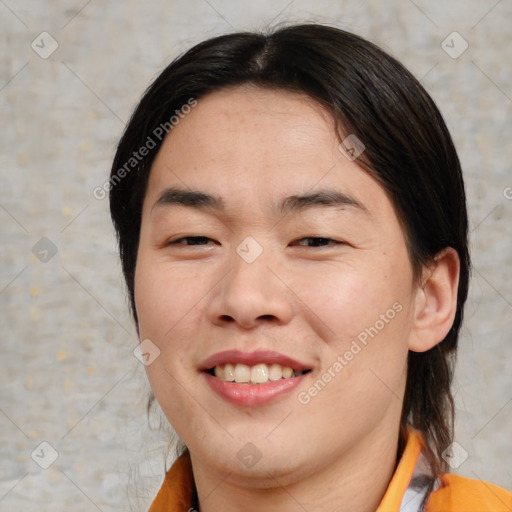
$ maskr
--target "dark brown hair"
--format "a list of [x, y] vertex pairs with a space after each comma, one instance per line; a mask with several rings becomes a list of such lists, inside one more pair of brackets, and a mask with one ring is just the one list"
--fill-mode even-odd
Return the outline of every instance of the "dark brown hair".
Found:
[[[170, 119], [192, 100], [198, 100], [208, 93], [232, 86], [246, 84], [307, 94], [330, 112], [337, 123], [340, 139], [351, 133], [366, 145], [357, 162], [380, 183], [388, 195], [403, 226], [416, 279], [441, 249], [451, 246], [458, 252], [460, 263], [457, 310], [453, 326], [444, 340], [429, 351], [422, 353], [409, 352], [407, 380], [401, 422], [401, 442], [407, 425], [411, 425], [422, 432], [434, 455], [434, 471], [447, 470], [441, 454], [452, 441], [454, 404], [450, 388], [453, 372], [453, 362], [467, 294], [470, 269], [466, 200], [460, 163], [448, 130], [436, 105], [418, 81], [395, 59], [367, 40], [337, 28], [313, 24], [301, 24], [277, 29], [267, 33], [235, 33], [214, 38], [198, 44], [168, 65], [147, 90], [132, 116], [119, 143], [112, 167], [109, 185], [111, 214], [118, 237], [121, 260], [135, 323], [137, 319], [134, 301], [134, 278], [140, 231], [142, 206], [152, 163], [164, 138], [156, 135], [172, 130]], [[140, 161], [138, 152], [150, 138], [155, 146]]]

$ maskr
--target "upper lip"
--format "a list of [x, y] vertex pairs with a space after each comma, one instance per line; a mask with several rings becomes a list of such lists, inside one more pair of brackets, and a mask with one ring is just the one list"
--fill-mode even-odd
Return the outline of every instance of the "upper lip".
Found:
[[202, 370], [208, 370], [217, 366], [229, 363], [237, 364], [238, 363], [253, 366], [259, 363], [274, 364], [279, 364], [286, 367], [290, 367], [295, 370], [304, 370], [311, 369], [311, 367], [283, 354], [274, 351], [266, 350], [259, 350], [251, 352], [245, 352], [237, 350], [227, 350], [213, 354], [202, 362], [199, 369]]

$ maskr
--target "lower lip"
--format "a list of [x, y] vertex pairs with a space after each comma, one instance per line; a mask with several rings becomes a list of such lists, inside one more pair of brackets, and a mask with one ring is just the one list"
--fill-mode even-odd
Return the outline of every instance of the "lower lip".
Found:
[[210, 388], [226, 400], [234, 404], [244, 406], [257, 406], [271, 403], [278, 400], [298, 386], [308, 374], [303, 375], [287, 379], [282, 379], [275, 381], [270, 381], [266, 383], [257, 385], [251, 384], [244, 384], [233, 382], [224, 381], [205, 372], [203, 373]]

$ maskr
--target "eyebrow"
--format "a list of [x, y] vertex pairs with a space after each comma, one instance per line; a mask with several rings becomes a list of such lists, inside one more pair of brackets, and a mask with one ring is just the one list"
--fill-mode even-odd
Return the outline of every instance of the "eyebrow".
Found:
[[178, 188], [166, 188], [161, 194], [152, 208], [177, 205], [195, 208], [203, 210], [216, 210], [220, 211], [225, 209], [224, 201], [219, 197], [195, 190], [186, 190]]
[[[332, 189], [325, 189], [309, 193], [299, 194], [286, 197], [277, 205], [276, 211], [282, 215], [294, 212], [302, 211], [310, 208], [323, 207], [351, 208], [369, 214], [368, 210], [364, 204], [354, 197], [348, 194]], [[223, 199], [219, 196], [213, 195], [197, 190], [187, 190], [173, 187], [164, 189], [153, 207], [167, 207], [176, 205], [194, 208], [205, 211], [218, 212], [226, 209]]]
[[321, 207], [335, 207], [343, 209], [347, 207], [367, 213], [369, 212], [365, 205], [354, 197], [346, 193], [331, 189], [327, 189], [309, 193], [290, 196], [284, 199], [280, 205], [279, 210], [281, 214], [286, 214], [292, 212], [296, 212], [310, 208]]

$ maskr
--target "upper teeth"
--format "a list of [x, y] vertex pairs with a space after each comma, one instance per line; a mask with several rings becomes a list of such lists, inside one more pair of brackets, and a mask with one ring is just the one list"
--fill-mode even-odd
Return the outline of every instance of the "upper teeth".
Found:
[[232, 382], [243, 383], [262, 384], [271, 381], [275, 381], [284, 378], [288, 378], [301, 375], [304, 372], [300, 370], [294, 370], [290, 367], [284, 367], [278, 364], [274, 364], [268, 365], [262, 362], [251, 367], [244, 364], [229, 364], [217, 366], [214, 369], [215, 376], [222, 380]]

